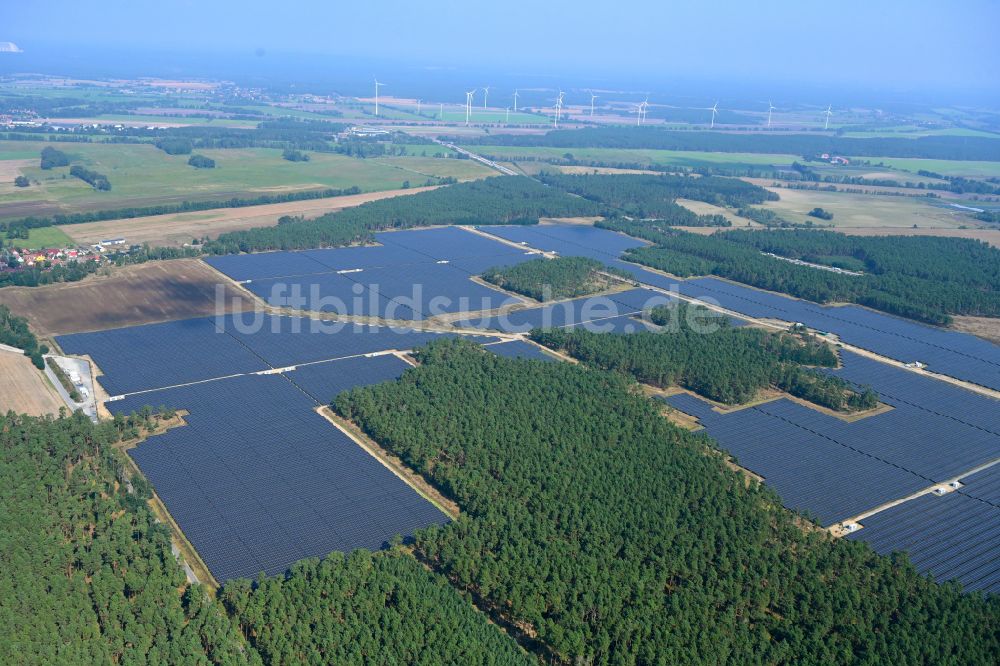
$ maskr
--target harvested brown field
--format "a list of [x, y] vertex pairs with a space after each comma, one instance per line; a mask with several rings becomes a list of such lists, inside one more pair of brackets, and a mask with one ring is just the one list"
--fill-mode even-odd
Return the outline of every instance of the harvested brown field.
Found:
[[952, 328], [956, 330], [978, 336], [995, 343], [1000, 344], [1000, 318], [967, 316], [954, 316]]
[[32, 329], [41, 337], [114, 328], [215, 314], [215, 285], [224, 284], [227, 305], [239, 292], [210, 267], [196, 258], [153, 262], [111, 270], [111, 274], [93, 276], [78, 282], [48, 285], [40, 287], [11, 287], [0, 289], [0, 303], [7, 305], [16, 314], [27, 318]]
[[35, 367], [27, 357], [17, 353], [0, 350], [0, 374], [4, 379], [4, 387], [0, 394], [0, 413], [5, 413], [10, 410], [36, 416], [47, 414], [56, 414], [64, 403], [55, 390], [49, 383], [43, 373]]
[[434, 189], [436, 185], [310, 200], [236, 208], [221, 208], [201, 211], [112, 220], [61, 226], [62, 230], [77, 242], [83, 244], [93, 244], [107, 238], [124, 237], [131, 244], [147, 243], [154, 246], [179, 246], [205, 236], [215, 237], [222, 233], [255, 227], [276, 225], [280, 217], [289, 215], [313, 218], [331, 212], [382, 199], [413, 194]]

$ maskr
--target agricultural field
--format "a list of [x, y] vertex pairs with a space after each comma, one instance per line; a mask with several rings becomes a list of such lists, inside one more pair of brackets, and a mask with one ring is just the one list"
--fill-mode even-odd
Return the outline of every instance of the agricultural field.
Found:
[[181, 246], [192, 242], [193, 238], [215, 237], [222, 233], [256, 227], [274, 226], [282, 216], [298, 216], [313, 218], [331, 212], [386, 198], [415, 194], [436, 188], [432, 186], [374, 192], [362, 194], [237, 208], [221, 208], [194, 212], [169, 214], [93, 222], [30, 230], [32, 234], [49, 232], [66, 236], [81, 244], [92, 244], [108, 238], [125, 237], [130, 244], [147, 243], [152, 246]]
[[888, 167], [916, 174], [920, 169], [948, 176], [958, 176], [974, 178], [1000, 177], [1000, 162], [982, 161], [945, 160], [889, 157], [869, 157], [856, 159], [863, 159], [873, 164], [882, 164]]
[[[188, 155], [170, 156], [150, 144], [69, 144], [61, 147], [74, 161], [107, 176], [113, 186], [110, 192], [98, 192], [84, 181], [68, 176], [69, 166], [44, 171], [36, 166], [17, 166], [32, 182], [32, 187], [0, 189], [0, 218], [27, 215], [25, 207], [42, 205], [70, 212], [204, 200], [222, 199], [324, 188], [345, 188], [356, 186], [367, 192], [400, 188], [404, 180], [420, 186], [429, 178], [444, 176], [475, 178], [493, 174], [488, 168], [473, 161], [425, 158], [395, 158], [392, 162], [358, 159], [336, 154], [311, 153], [309, 162], [292, 162], [282, 159], [280, 150], [259, 148], [247, 149], [195, 150], [217, 161], [215, 169], [195, 169], [187, 164]], [[38, 155], [46, 143], [18, 142], [0, 142], [0, 158], [21, 160]]]
[[[962, 226], [975, 226], [976, 222], [966, 214], [959, 211], [933, 205], [924, 199], [898, 196], [879, 196], [841, 192], [768, 188], [780, 195], [780, 200], [765, 203], [761, 207], [769, 209], [791, 222], [802, 223], [810, 222], [820, 225], [832, 224], [836, 228], [852, 228], [884, 227], [931, 229], [943, 228], [952, 229]], [[816, 206], [835, 214], [831, 221], [818, 220], [806, 214]]]
[[0, 349], [0, 375], [3, 379], [4, 386], [0, 394], [0, 414], [10, 411], [38, 416], [49, 414], [58, 414], [59, 408], [66, 405], [42, 372], [33, 366], [29, 358], [21, 354]]
[[27, 318], [32, 330], [40, 337], [106, 329], [189, 317], [216, 314], [216, 284], [222, 284], [225, 290], [222, 307], [228, 307], [237, 291], [200, 260], [189, 259], [153, 262], [109, 270], [111, 275], [96, 275], [78, 282], [60, 283], [38, 287], [11, 287], [0, 289], [0, 303], [8, 306], [15, 315]]

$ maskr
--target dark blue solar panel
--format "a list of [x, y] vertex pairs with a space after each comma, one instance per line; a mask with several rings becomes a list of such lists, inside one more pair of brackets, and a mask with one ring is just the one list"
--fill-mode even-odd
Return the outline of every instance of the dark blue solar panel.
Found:
[[[326, 386], [368, 382], [376, 376], [390, 374], [385, 360], [365, 359], [378, 365], [367, 372], [358, 362], [340, 361], [329, 364], [330, 368], [297, 370], [287, 375], [246, 376], [158, 392], [154, 404], [189, 410], [187, 424], [145, 441], [129, 452], [217, 579], [281, 573], [297, 559], [359, 548], [380, 548], [397, 534], [410, 535], [416, 529], [445, 522], [447, 518], [347, 437], [311, 410], [317, 403], [290, 381], [295, 375], [314, 390], [322, 383], [324, 370], [340, 365], [339, 376]], [[112, 410], [126, 412], [141, 408], [146, 402], [140, 394], [108, 405]]]
[[299, 366], [294, 371], [288, 372], [285, 376], [319, 403], [328, 403], [341, 392], [357, 386], [373, 384], [398, 378], [409, 365], [404, 361], [390, 354], [373, 357], [356, 357], [335, 361]]
[[[522, 309], [490, 317], [474, 317], [467, 325], [483, 328], [491, 328], [508, 332], [526, 332], [534, 328], [560, 327], [594, 323], [595, 332], [610, 332], [616, 330], [616, 323], [610, 320], [642, 312], [644, 308], [669, 303], [669, 298], [647, 289], [633, 289], [627, 291], [601, 296], [585, 297], [538, 307]], [[605, 327], [596, 327], [601, 322], [608, 322]], [[641, 324], [636, 323], [635, 330], [642, 330]]]
[[493, 226], [481, 228], [484, 232], [519, 243], [525, 243], [529, 246], [546, 251], [553, 251], [563, 256], [584, 256], [604, 261], [617, 258], [628, 249], [645, 245], [647, 243], [619, 233], [586, 225], [574, 225], [546, 224], [526, 226]]
[[236, 281], [252, 280], [330, 271], [328, 267], [310, 258], [307, 252], [268, 252], [249, 255], [228, 255], [208, 257], [204, 261]]
[[707, 404], [686, 394], [666, 398], [667, 403], [682, 411], [697, 416], [709, 434], [737, 459], [740, 465], [764, 477], [767, 484], [775, 489], [789, 508], [809, 512], [826, 526], [856, 515], [868, 509], [915, 492], [928, 486], [928, 480], [914, 473], [842, 444], [821, 432], [782, 417], [782, 413], [789, 408], [798, 407], [819, 417], [823, 415], [785, 400], [723, 414], [712, 411]]
[[89, 354], [104, 374], [98, 379], [109, 395], [114, 395], [266, 369], [267, 364], [229, 335], [221, 331], [214, 318], [199, 318], [98, 332], [61, 336], [56, 339], [65, 352], [71, 354]]
[[1000, 510], [996, 506], [968, 496], [958, 491], [941, 496], [930, 494], [908, 501], [862, 520], [863, 529], [848, 535], [849, 539], [867, 541], [878, 552], [885, 554], [905, 550], [918, 570], [933, 576], [938, 580], [957, 580], [969, 591], [1000, 592], [1000, 559], [996, 556], [1000, 548]]
[[460, 259], [517, 253], [521, 251], [506, 244], [458, 227], [442, 227], [432, 229], [389, 232], [376, 234], [376, 239], [387, 246], [401, 247], [420, 254], [427, 260], [443, 260], [454, 261]]

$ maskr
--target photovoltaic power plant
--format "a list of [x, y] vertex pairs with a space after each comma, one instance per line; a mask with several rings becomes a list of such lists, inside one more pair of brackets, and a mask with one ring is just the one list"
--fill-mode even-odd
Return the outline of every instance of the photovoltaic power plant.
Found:
[[206, 261], [231, 278], [245, 283], [246, 288], [273, 306], [357, 316], [371, 316], [400, 321], [411, 321], [441, 314], [496, 309], [522, 300], [469, 279], [494, 266], [506, 266], [537, 258], [537, 254], [453, 226], [428, 230], [376, 233], [377, 246], [357, 247], [214, 257]]
[[[70, 353], [89, 354], [105, 374], [99, 379], [109, 392], [124, 396], [106, 404], [112, 412], [126, 414], [147, 407], [183, 410], [185, 424], [143, 441], [129, 453], [217, 580], [280, 573], [298, 559], [359, 548], [380, 549], [397, 535], [409, 537], [414, 530], [445, 522], [447, 517], [315, 410], [346, 389], [398, 378], [410, 364], [385, 351], [412, 349], [447, 334], [291, 317], [247, 313], [219, 318], [204, 318], [61, 337], [58, 342]], [[488, 336], [467, 336], [487, 344], [497, 340]]]
[[940, 495], [930, 493], [890, 508], [864, 519], [862, 529], [849, 535], [850, 539], [867, 541], [876, 551], [885, 554], [904, 550], [919, 571], [932, 575], [937, 581], [956, 580], [967, 590], [1000, 593], [1000, 464], [962, 478], [960, 489]]
[[[217, 580], [281, 573], [299, 559], [361, 548], [380, 549], [396, 535], [409, 536], [414, 530], [446, 522], [447, 517], [379, 462], [313, 410], [318, 402], [283, 375], [239, 377], [155, 392], [156, 404], [189, 411], [185, 425], [148, 439], [129, 452]], [[307, 385], [318, 394], [324, 371], [333, 380], [326, 385], [360, 385], [389, 374], [383, 365], [373, 377], [359, 365], [341, 369], [336, 362], [308, 373]], [[116, 412], [129, 413], [148, 403], [147, 396], [137, 395], [108, 405]]]
[[845, 343], [861, 347], [903, 362], [922, 362], [931, 370], [1000, 390], [1000, 347], [971, 335], [927, 326], [856, 306], [825, 306], [736, 284], [715, 278], [674, 279], [621, 260], [621, 254], [626, 250], [646, 243], [612, 231], [578, 225], [541, 225], [537, 226], [503, 226], [484, 228], [485, 232], [541, 250], [558, 252], [561, 256], [585, 256], [604, 261], [607, 265], [626, 271], [641, 283], [667, 290], [676, 290], [684, 296], [707, 299], [733, 311], [755, 318], [770, 318], [802, 323], [814, 329], [834, 333]]
[[[370, 316], [405, 322], [395, 328], [250, 312], [59, 337], [66, 353], [91, 355], [103, 374], [99, 381], [115, 399], [107, 407], [120, 413], [161, 405], [184, 411], [186, 424], [149, 439], [129, 452], [217, 579], [281, 572], [297, 559], [357, 548], [380, 548], [395, 536], [446, 521], [446, 516], [315, 411], [352, 387], [398, 378], [410, 365], [395, 354], [453, 334], [414, 330], [407, 321], [463, 311], [472, 313], [456, 323], [483, 333], [468, 337], [501, 356], [550, 361], [555, 358], [527, 341], [500, 340], [489, 331], [526, 332], [537, 326], [576, 327], [616, 334], [659, 329], [641, 316], [648, 308], [676, 302], [676, 296], [703, 298], [748, 317], [778, 319], [833, 333], [846, 343], [986, 386], [1000, 388], [1000, 349], [978, 338], [909, 322], [854, 306], [827, 307], [711, 278], [680, 280], [621, 260], [622, 253], [645, 242], [587, 225], [544, 225], [461, 229], [452, 227], [379, 233], [373, 246], [213, 257], [208, 262], [274, 306]], [[887, 409], [856, 420], [843, 419], [785, 398], [721, 414], [708, 401], [683, 393], [664, 401], [695, 418], [742, 466], [763, 477], [789, 508], [804, 512], [826, 527], [862, 515], [862, 527], [847, 537], [869, 541], [878, 552], [907, 551], [917, 568], [941, 580], [953, 578], [972, 590], [998, 590], [1000, 573], [996, 557], [1000, 528], [1000, 465], [989, 466], [1000, 457], [1000, 403], [992, 398], [841, 349], [842, 368], [826, 371], [861, 387], [872, 386]], [[525, 300], [471, 280], [490, 267], [508, 266], [540, 257], [539, 251], [594, 258], [627, 273], [641, 286], [608, 295], [526, 307]], [[939, 494], [931, 491], [957, 479], [958, 487]], [[481, 312], [516, 305], [501, 315]]]

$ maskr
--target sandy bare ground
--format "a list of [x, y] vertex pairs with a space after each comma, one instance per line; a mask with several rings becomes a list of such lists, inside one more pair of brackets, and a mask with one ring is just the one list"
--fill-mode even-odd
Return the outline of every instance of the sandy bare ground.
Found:
[[27, 357], [13, 352], [0, 351], [0, 377], [3, 377], [3, 384], [0, 388], [0, 413], [5, 413], [10, 410], [35, 416], [47, 414], [56, 414], [64, 403], [55, 390], [48, 382], [42, 372], [35, 368]]
[[78, 282], [56, 284], [39, 287], [11, 287], [0, 290], [0, 303], [8, 305], [15, 314], [26, 317], [33, 330], [41, 337], [79, 332], [99, 330], [216, 314], [216, 284], [222, 284], [225, 296], [224, 306], [228, 307], [237, 291], [206, 264], [194, 258], [152, 262], [113, 270], [110, 275], [97, 275]]
[[967, 316], [954, 316], [952, 328], [967, 333], [986, 339], [1000, 345], [1000, 318]]
[[896, 227], [858, 227], [854, 228], [833, 228], [832, 230], [850, 235], [867, 236], [925, 236], [967, 238], [984, 241], [995, 247], [1000, 247], [1000, 228], [990, 229], [972, 229], [920, 228], [916, 229]]
[[215, 237], [222, 233], [255, 227], [276, 225], [280, 217], [290, 215], [312, 218], [331, 212], [382, 199], [413, 194], [434, 189], [437, 185], [310, 200], [236, 208], [223, 208], [192, 212], [121, 219], [61, 226], [62, 230], [79, 243], [92, 244], [107, 238], [124, 237], [131, 244], [148, 243], [154, 246], [179, 246], [205, 236]]
[[0, 160], [0, 184], [6, 184], [13, 181], [16, 177], [21, 175], [21, 169], [24, 168], [34, 166], [39, 163], [37, 159], [21, 159], [19, 160]]

